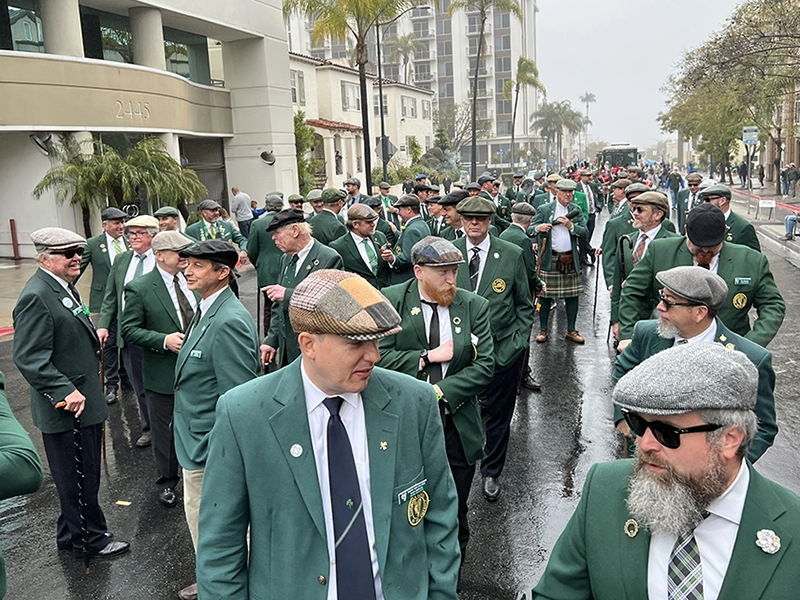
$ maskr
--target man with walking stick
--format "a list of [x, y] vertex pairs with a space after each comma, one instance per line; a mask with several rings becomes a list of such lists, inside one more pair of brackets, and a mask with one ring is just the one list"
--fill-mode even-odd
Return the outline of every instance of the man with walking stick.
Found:
[[129, 550], [129, 542], [114, 541], [108, 533], [105, 517], [98, 501], [102, 423], [107, 419], [107, 405], [99, 377], [100, 343], [86, 307], [73, 283], [80, 271], [80, 262], [86, 240], [73, 232], [55, 227], [48, 227], [32, 232], [31, 237], [37, 251], [39, 268], [23, 288], [13, 312], [15, 333], [13, 348], [13, 361], [31, 386], [31, 406], [34, 425], [42, 431], [45, 452], [59, 497], [61, 510], [57, 528], [57, 546], [82, 558], [94, 557], [103, 558], [119, 555]]

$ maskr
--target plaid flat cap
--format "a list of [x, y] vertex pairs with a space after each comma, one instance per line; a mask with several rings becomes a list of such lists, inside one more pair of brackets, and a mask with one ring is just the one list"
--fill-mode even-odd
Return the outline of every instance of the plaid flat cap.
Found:
[[290, 301], [289, 316], [292, 327], [296, 333], [331, 334], [358, 341], [377, 340], [394, 334], [402, 330], [400, 316], [386, 298], [365, 280], [356, 274], [337, 270], [321, 270], [310, 274], [295, 289]]
[[461, 264], [465, 262], [461, 253], [451, 242], [439, 237], [433, 236], [428, 236], [415, 243], [411, 250], [411, 255], [412, 261], [415, 265], [428, 266], [444, 266]]
[[347, 221], [371, 221], [378, 218], [378, 214], [374, 210], [364, 203], [358, 203], [360, 204], [355, 204], [348, 209], [347, 216]]
[[87, 240], [76, 233], [69, 230], [57, 227], [45, 227], [31, 233], [31, 239], [37, 252], [61, 251], [86, 245]]

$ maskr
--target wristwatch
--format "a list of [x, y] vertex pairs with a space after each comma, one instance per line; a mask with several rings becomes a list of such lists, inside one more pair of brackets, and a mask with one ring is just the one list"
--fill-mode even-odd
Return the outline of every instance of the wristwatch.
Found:
[[429, 367], [431, 364], [431, 362], [428, 356], [428, 354], [429, 354], [427, 349], [424, 349], [420, 351], [420, 357], [424, 363], [425, 367]]

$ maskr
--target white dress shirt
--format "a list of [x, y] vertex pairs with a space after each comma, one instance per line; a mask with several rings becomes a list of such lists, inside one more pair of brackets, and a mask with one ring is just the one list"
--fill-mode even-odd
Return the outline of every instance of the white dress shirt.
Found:
[[[363, 238], [355, 233], [351, 231], [350, 234], [362, 259], [369, 270], [372, 271], [372, 266], [364, 244], [366, 239], [368, 243], [372, 242], [367, 238]], [[379, 259], [379, 252], [375, 251], [376, 259]]]
[[592, 190], [590, 184], [581, 184], [583, 188], [583, 191], [587, 198], [587, 203], [590, 210], [588, 211], [591, 213], [595, 212], [596, 208], [594, 206], [594, 198]]
[[[450, 321], [449, 307], [444, 307], [437, 304], [437, 312], [439, 319], [439, 335], [440, 345], [452, 340], [452, 327]], [[425, 298], [422, 298], [423, 302], [421, 308], [424, 319], [426, 336], [429, 341], [430, 338], [430, 327], [433, 308], [425, 302], [431, 302]], [[446, 376], [450, 361], [440, 363], [443, 377]]]
[[300, 268], [301, 264], [303, 263], [310, 252], [316, 239], [312, 238], [310, 242], [302, 249], [297, 253], [297, 261], [295, 265], [295, 278]]
[[684, 338], [680, 335], [676, 336], [674, 345], [677, 345], [686, 339], [686, 343], [694, 343], [703, 342], [714, 343], [716, 339], [717, 327], [716, 319], [713, 319], [707, 329], [699, 334], [691, 338]]
[[[129, 283], [133, 278], [140, 260], [143, 262], [142, 275], [146, 274], [153, 270], [156, 263], [153, 252], [151, 247], [144, 254], [144, 259], [139, 258], [141, 255], [134, 252], [124, 278], [124, 284]], [[124, 309], [125, 301], [125, 296], [124, 292], [121, 296], [121, 310]]]
[[[322, 402], [329, 396], [319, 389], [309, 378], [301, 361], [301, 373], [309, 423], [310, 432], [322, 503], [330, 565], [327, 600], [352, 600], [338, 597], [337, 584], [335, 540], [331, 502], [327, 446], [327, 427], [330, 414]], [[369, 458], [363, 402], [359, 393], [343, 393], [337, 395], [344, 399], [339, 414], [347, 433], [353, 453], [362, 500], [376, 593], [376, 600], [383, 600], [383, 596], [378, 563], [371, 504]]]
[[[734, 481], [722, 495], [711, 503], [706, 510], [711, 514], [694, 530], [694, 536], [698, 546], [702, 568], [704, 600], [717, 600], [733, 551], [749, 484], [749, 471], [744, 460]], [[677, 539], [678, 535], [656, 534], [651, 536], [648, 560], [648, 598], [655, 600], [667, 600], [667, 590], [668, 568], [671, 553]], [[755, 544], [755, 535], [750, 543]]]
[[[182, 315], [174, 283], [174, 276], [157, 266], [158, 271], [161, 275], [171, 299], [180, 323], [182, 324], [182, 330], [185, 330], [189, 323], [183, 323]], [[177, 275], [179, 279], [179, 285], [194, 311], [197, 307], [197, 302], [193, 293], [189, 289], [184, 274], [180, 271]]]
[[488, 256], [490, 245], [490, 236], [487, 235], [485, 239], [480, 244], [476, 246], [471, 243], [468, 237], [466, 241], [466, 256], [465, 258], [468, 265], [473, 256], [472, 248], [476, 247], [479, 248], [480, 263], [477, 278], [478, 280], [476, 290], [480, 287], [480, 283]]
[[219, 296], [228, 286], [224, 286], [224, 287], [214, 293], [206, 298], [201, 300], [199, 307], [201, 314], [200, 318], [207, 313], [207, 312]]
[[[569, 229], [565, 225], [553, 223], [551, 234], [552, 250], [560, 253], [569, 252], [572, 250], [571, 238]], [[556, 202], [553, 217], [553, 221], [562, 216], [566, 217], [568, 211], [568, 207], [562, 206], [560, 202]]]
[[[110, 262], [112, 266], [117, 255], [114, 245], [115, 238], [111, 237], [106, 231], [105, 235], [107, 244], [106, 244]], [[121, 248], [121, 253], [126, 251], [131, 248], [125, 242], [124, 236], [120, 236], [119, 238], [116, 238]]]

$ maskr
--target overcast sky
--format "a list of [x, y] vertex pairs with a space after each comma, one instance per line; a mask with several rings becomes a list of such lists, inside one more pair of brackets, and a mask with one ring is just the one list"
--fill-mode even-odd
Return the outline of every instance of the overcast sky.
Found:
[[600, 139], [610, 143], [629, 143], [645, 148], [671, 135], [660, 131], [656, 117], [665, 107], [662, 88], [687, 49], [701, 45], [715, 31], [719, 31], [738, 3], [733, 0], [610, 0], [592, 1], [538, 0], [537, 46], [539, 71], [550, 101], [570, 100], [574, 108], [586, 112], [578, 98], [588, 91], [595, 94], [597, 101], [590, 106], [590, 139]]

